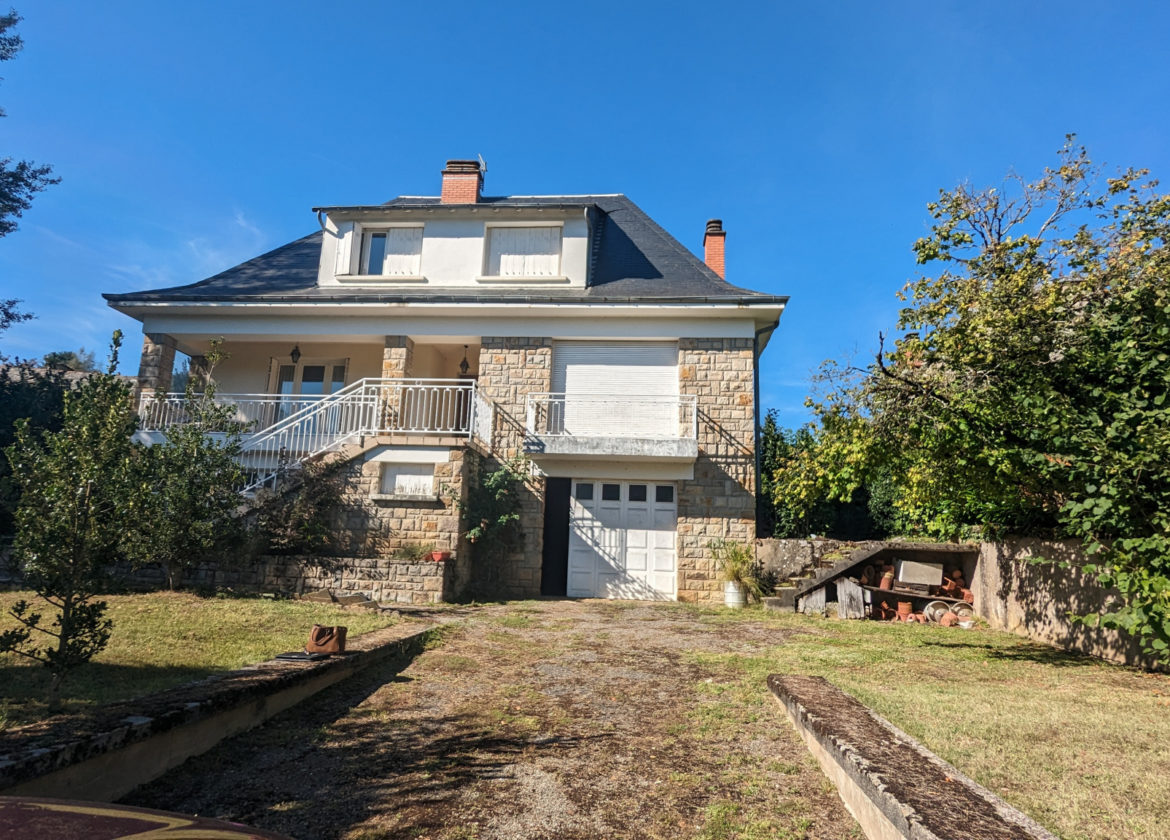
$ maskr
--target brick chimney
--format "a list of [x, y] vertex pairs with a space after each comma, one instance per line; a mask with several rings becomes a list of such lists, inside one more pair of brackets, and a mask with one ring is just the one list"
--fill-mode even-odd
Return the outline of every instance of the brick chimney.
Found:
[[712, 219], [707, 222], [704, 238], [704, 260], [707, 266], [721, 277], [725, 279], [725, 242], [726, 234], [722, 226], [722, 219]]
[[483, 181], [479, 160], [448, 160], [445, 168], [442, 172], [442, 187], [440, 200], [442, 204], [469, 204], [478, 203]]

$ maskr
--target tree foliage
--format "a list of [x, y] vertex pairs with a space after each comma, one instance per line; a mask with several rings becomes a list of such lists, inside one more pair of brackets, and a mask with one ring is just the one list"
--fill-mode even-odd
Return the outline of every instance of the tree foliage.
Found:
[[82, 347], [78, 350], [58, 351], [46, 353], [43, 358], [43, 364], [46, 368], [88, 372], [97, 370], [94, 353]]
[[522, 536], [519, 526], [520, 512], [520, 491], [525, 481], [528, 461], [521, 457], [501, 461], [482, 459], [469, 486], [466, 501], [458, 502], [464, 525], [464, 533], [477, 559], [484, 561], [503, 556], [518, 544]]
[[845, 500], [823, 497], [808, 505], [777, 491], [777, 472], [788, 463], [809, 453], [817, 444], [810, 428], [786, 429], [778, 426], [775, 409], [767, 413], [760, 435], [760, 491], [757, 508], [757, 529], [759, 534], [782, 539], [821, 536], [851, 540], [880, 538], [892, 532], [886, 511], [875, 506], [878, 500], [873, 485], [881, 480], [869, 481], [852, 491]]
[[130, 440], [136, 426], [129, 386], [114, 373], [121, 333], [115, 333], [108, 372], [86, 378], [74, 391], [65, 393], [62, 429], [36, 433], [27, 420], [17, 421], [15, 441], [6, 451], [20, 497], [13, 553], [27, 584], [56, 613], [50, 624], [41, 609], [22, 599], [10, 611], [18, 626], [0, 633], [0, 650], [42, 662], [50, 671], [49, 705], [53, 710], [59, 705], [61, 685], [68, 673], [104, 648], [111, 632], [111, 622], [104, 617], [106, 604], [94, 597], [103, 590], [106, 568], [119, 558], [125, 534], [132, 527], [139, 504], [133, 478], [133, 446]]
[[[53, 177], [51, 167], [24, 160], [14, 162], [12, 157], [0, 158], [0, 238], [18, 229], [16, 219], [29, 209], [34, 195], [59, 182], [60, 178]], [[0, 15], [0, 61], [11, 60], [23, 47], [23, 41], [19, 35], [12, 31], [21, 18], [13, 9], [6, 15]], [[0, 117], [5, 116], [4, 110], [0, 109]]]
[[884, 471], [892, 480], [891, 503], [908, 528], [948, 538], [976, 532], [992, 535], [1008, 531], [1079, 537], [1093, 560], [1085, 569], [1123, 596], [1112, 609], [1086, 619], [1128, 631], [1158, 660], [1170, 661], [1170, 409], [1170, 202], [1144, 170], [1127, 170], [1106, 180], [1070, 136], [1055, 165], [1032, 182], [1012, 175], [999, 187], [978, 192], [965, 184], [930, 203], [932, 231], [913, 245], [919, 264], [938, 264], [939, 273], [910, 282], [902, 292], [901, 336], [865, 369], [829, 365], [822, 371], [823, 393], [808, 402], [816, 416], [813, 448], [795, 454], [776, 474], [775, 493], [806, 507], [825, 497], [842, 498]]
[[142, 511], [138, 525], [129, 536], [129, 558], [137, 564], [161, 564], [169, 589], [179, 588], [187, 570], [207, 559], [223, 559], [228, 551], [241, 545], [243, 534], [238, 511], [241, 501], [239, 489], [245, 482], [239, 462], [242, 426], [234, 420], [235, 407], [215, 402], [216, 387], [211, 374], [216, 364], [225, 357], [215, 340], [207, 357], [207, 375], [202, 377], [203, 391], [197, 391], [194, 379], [188, 382], [184, 400], [183, 423], [169, 427], [164, 442], [143, 449], [138, 472], [149, 503]]

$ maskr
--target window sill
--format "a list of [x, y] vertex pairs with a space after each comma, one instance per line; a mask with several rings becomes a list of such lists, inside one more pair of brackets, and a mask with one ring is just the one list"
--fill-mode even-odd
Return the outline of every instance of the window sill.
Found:
[[477, 283], [501, 284], [518, 284], [522, 285], [539, 284], [566, 284], [571, 282], [570, 278], [565, 276], [547, 276], [531, 277], [509, 276], [480, 276], [475, 278]]
[[395, 494], [375, 493], [370, 496], [371, 500], [378, 502], [401, 502], [424, 503], [434, 503], [441, 502], [441, 497], [436, 494]]
[[337, 281], [343, 283], [366, 284], [386, 284], [407, 283], [412, 284], [429, 282], [425, 276], [376, 275], [334, 275]]

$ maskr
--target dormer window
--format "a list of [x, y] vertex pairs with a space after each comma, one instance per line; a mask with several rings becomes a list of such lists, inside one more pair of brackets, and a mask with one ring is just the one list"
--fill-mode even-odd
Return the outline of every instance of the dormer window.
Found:
[[489, 278], [555, 278], [561, 276], [562, 226], [532, 226], [488, 226], [484, 275]]
[[422, 226], [411, 227], [363, 228], [361, 235], [361, 249], [358, 274], [366, 276], [403, 277], [421, 277]]

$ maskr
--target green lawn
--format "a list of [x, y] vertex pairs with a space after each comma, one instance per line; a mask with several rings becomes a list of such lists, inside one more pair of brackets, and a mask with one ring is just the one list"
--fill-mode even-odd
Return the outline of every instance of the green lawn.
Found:
[[[271, 658], [279, 652], [302, 648], [314, 623], [347, 625], [350, 637], [389, 625], [392, 620], [378, 613], [345, 610], [327, 604], [247, 598], [205, 598], [187, 593], [157, 593], [105, 596], [114, 628], [108, 647], [91, 662], [77, 670], [65, 683], [64, 696], [67, 710], [139, 696]], [[44, 715], [43, 696], [48, 677], [45, 667], [13, 654], [0, 655], [0, 727], [5, 728], [34, 721]], [[0, 630], [16, 625], [7, 610], [22, 596], [37, 604], [31, 593], [0, 592]]]
[[1170, 803], [1166, 781], [1170, 779], [1170, 676], [1150, 674], [1065, 653], [1006, 633], [860, 621], [841, 621], [761, 611], [757, 608], [736, 613], [724, 610], [699, 610], [705, 623], [764, 619], [787, 635], [774, 646], [737, 655], [689, 654], [690, 660], [721, 672], [723, 679], [701, 687], [706, 699], [692, 713], [692, 725], [714, 728], [746, 724], [767, 717], [760, 705], [774, 703], [762, 687], [770, 672], [822, 675], [1066, 840], [1170, 837]]

